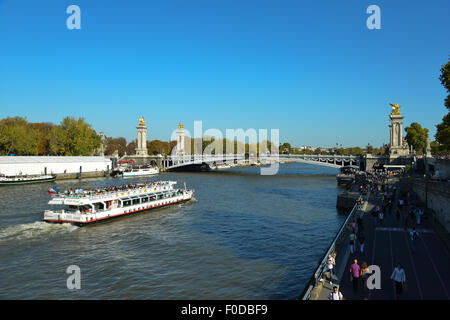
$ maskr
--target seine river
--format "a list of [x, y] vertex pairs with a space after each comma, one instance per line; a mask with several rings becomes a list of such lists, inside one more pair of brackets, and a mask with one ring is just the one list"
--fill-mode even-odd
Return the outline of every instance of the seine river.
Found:
[[[0, 187], [0, 299], [296, 299], [304, 288], [318, 262], [345, 218], [336, 211], [336, 197], [339, 192], [335, 179], [336, 169], [306, 164], [283, 164], [276, 176], [260, 176], [258, 167], [237, 168], [219, 172], [193, 173], [167, 173], [149, 178], [121, 179], [108, 178], [58, 181], [51, 184]], [[80, 228], [69, 224], [55, 225], [40, 221], [50, 197], [45, 191], [54, 184], [60, 189], [100, 187], [149, 180], [176, 180], [181, 188], [185, 181], [188, 187], [195, 190], [196, 199], [181, 205], [157, 209], [140, 214]], [[65, 272], [69, 265], [78, 265], [81, 271], [81, 290], [68, 290], [66, 283], [69, 274]]]

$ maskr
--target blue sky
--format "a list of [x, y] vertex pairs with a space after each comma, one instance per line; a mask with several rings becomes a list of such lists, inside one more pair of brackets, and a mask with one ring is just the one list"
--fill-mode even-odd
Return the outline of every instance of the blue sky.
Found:
[[[432, 136], [446, 111], [443, 103], [446, 93], [438, 79], [441, 65], [447, 62], [450, 51], [450, 0], [420, 1], [379, 0], [313, 1], [225, 0], [135, 1], [46, 1], [0, 0], [0, 118], [17, 115], [26, 117], [30, 121], [59, 123], [64, 116], [84, 117], [98, 131], [102, 130], [109, 136], [135, 139], [138, 118], [143, 115], [149, 124], [148, 139], [167, 140], [180, 121], [192, 132], [194, 120], [203, 120], [203, 129], [217, 128], [225, 132], [226, 128], [280, 129], [280, 142], [288, 141], [295, 146], [308, 145], [330, 147], [337, 143], [347, 146], [381, 145], [388, 140], [388, 124], [389, 102], [400, 103], [406, 126], [415, 120], [430, 129]], [[66, 26], [66, 7], [76, 3], [81, 9], [81, 30], [69, 30]], [[369, 30], [366, 26], [366, 8], [373, 3], [381, 8], [381, 30]]]

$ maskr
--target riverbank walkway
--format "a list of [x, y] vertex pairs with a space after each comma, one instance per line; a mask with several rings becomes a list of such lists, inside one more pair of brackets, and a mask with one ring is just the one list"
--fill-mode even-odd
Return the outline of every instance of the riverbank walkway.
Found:
[[[374, 192], [370, 195], [369, 203], [363, 215], [363, 221], [365, 240], [364, 252], [360, 252], [358, 241], [355, 246], [355, 251], [352, 255], [348, 248], [340, 260], [336, 259], [336, 272], [338, 276], [331, 285], [328, 281], [324, 282], [319, 299], [327, 299], [327, 295], [332, 289], [333, 285], [337, 285], [343, 294], [345, 300], [436, 300], [450, 300], [450, 267], [449, 234], [438, 224], [434, 222], [431, 216], [423, 216], [419, 225], [410, 218], [407, 231], [405, 231], [405, 215], [409, 213], [409, 208], [404, 208], [398, 218], [396, 212], [399, 200], [398, 179], [392, 179], [390, 185], [396, 185], [397, 192], [394, 197], [391, 211], [387, 210], [382, 225], [378, 218], [375, 222], [371, 212], [378, 204], [381, 208], [382, 202], [381, 194]], [[359, 265], [364, 261], [369, 265], [378, 265], [381, 272], [381, 289], [370, 290], [363, 288], [360, 281], [357, 288], [354, 292], [350, 276], [350, 266], [356, 258]], [[403, 266], [406, 276], [407, 289], [397, 298], [395, 290], [395, 284], [390, 277], [398, 262]], [[416, 227], [419, 234], [416, 251], [413, 252], [409, 233], [412, 227]], [[412, 195], [410, 205], [417, 205]]]

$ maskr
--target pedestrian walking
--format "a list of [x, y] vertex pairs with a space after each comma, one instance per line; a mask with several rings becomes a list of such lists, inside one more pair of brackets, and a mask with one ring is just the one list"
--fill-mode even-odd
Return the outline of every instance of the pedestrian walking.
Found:
[[416, 218], [415, 212], [416, 208], [413, 206], [412, 206], [409, 213], [410, 215], [411, 222], [412, 220], [413, 222]]
[[366, 262], [362, 262], [361, 266], [360, 275], [361, 282], [363, 291], [368, 290], [367, 285], [367, 280], [369, 276], [371, 273]]
[[377, 221], [379, 213], [378, 214], [379, 210], [379, 207], [377, 207], [372, 211], [371, 215], [372, 214], [374, 226], [375, 225], [377, 224]]
[[417, 208], [416, 211], [416, 221], [417, 225], [420, 225], [421, 220], [421, 216], [422, 216], [424, 212], [423, 209], [421, 209]]
[[332, 291], [328, 294], [328, 299], [331, 300], [343, 300], [343, 295], [339, 290], [337, 286], [334, 286]]
[[357, 221], [357, 227], [360, 232], [362, 232], [364, 230], [363, 219], [362, 217], [363, 213], [362, 213], [358, 216]]
[[379, 217], [380, 225], [383, 225], [384, 213], [382, 209], [379, 213]]
[[362, 231], [360, 232], [359, 232], [358, 236], [358, 240], [360, 247], [360, 251], [362, 254], [364, 250], [364, 246], [365, 238], [364, 233]]
[[350, 239], [349, 243], [350, 249], [351, 254], [354, 254], [355, 250], [356, 235], [355, 232], [353, 232], [350, 234], [349, 241]]
[[416, 251], [416, 243], [419, 235], [414, 226], [412, 230], [410, 233], [411, 249], [414, 254]]
[[354, 263], [350, 266], [350, 278], [353, 284], [353, 288], [354, 292], [356, 292], [358, 288], [358, 284], [360, 273], [360, 267], [357, 262], [358, 262], [357, 259], [354, 259]]
[[329, 253], [327, 261], [326, 270], [327, 271], [329, 272], [330, 278], [329, 277], [330, 284], [332, 284], [333, 276], [334, 271], [335, 261], [334, 257], [330, 254]]
[[354, 219], [351, 224], [352, 232], [355, 233], [356, 233], [356, 222]]
[[399, 200], [398, 208], [399, 206], [400, 210], [402, 210], [404, 203], [404, 201], [401, 197]]
[[404, 214], [404, 228], [406, 232], [408, 228], [408, 214]]
[[395, 282], [396, 291], [396, 295], [398, 298], [403, 291], [403, 289], [406, 284], [406, 277], [405, 272], [402, 265], [399, 262], [397, 266], [394, 270], [390, 278]]

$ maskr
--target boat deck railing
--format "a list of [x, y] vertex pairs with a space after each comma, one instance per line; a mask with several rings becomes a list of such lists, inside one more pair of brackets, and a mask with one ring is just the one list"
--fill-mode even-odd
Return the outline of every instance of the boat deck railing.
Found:
[[[130, 206], [139, 205], [143, 205], [155, 202], [169, 198], [172, 198], [169, 196], [163, 195], [163, 197], [158, 199], [150, 200], [152, 201], [142, 203], [142, 202], [124, 207], [120, 207], [98, 208], [94, 210], [96, 211], [92, 211], [92, 209], [88, 209], [84, 211], [82, 210], [76, 209], [72, 209], [50, 210], [45, 210], [46, 215], [47, 214], [51, 213], [52, 214], [72, 214], [70, 215], [79, 214], [92, 214], [104, 212], [109, 211], [112, 209], [122, 208], [126, 208]], [[174, 196], [178, 196], [183, 195], [185, 194], [185, 190], [178, 190]], [[170, 190], [168, 191], [172, 191], [174, 190]], [[194, 191], [188, 190], [192, 192]]]
[[[154, 191], [154, 192], [169, 191], [173, 190], [172, 185], [176, 183], [169, 181], [169, 182], [155, 186], [150, 186], [152, 185], [130, 189], [127, 189], [115, 191], [102, 191], [98, 192], [92, 191], [86, 191], [78, 193], [69, 194], [65, 193], [56, 193], [51, 196], [54, 198], [82, 199], [88, 198], [86, 199], [94, 200], [103, 199], [127, 195], [131, 196], [135, 195], [139, 195], [147, 193]], [[169, 187], [169, 189], [161, 190], [157, 190], [164, 187]]]

